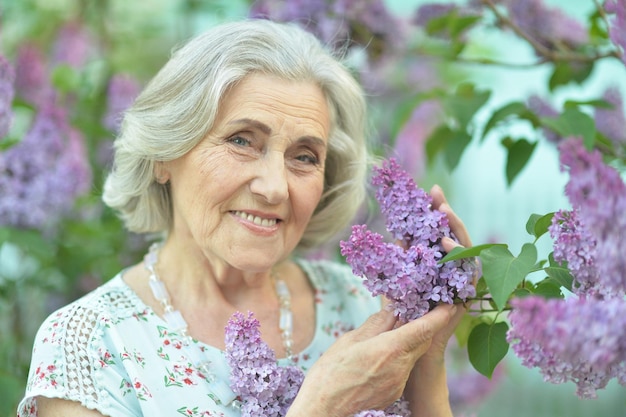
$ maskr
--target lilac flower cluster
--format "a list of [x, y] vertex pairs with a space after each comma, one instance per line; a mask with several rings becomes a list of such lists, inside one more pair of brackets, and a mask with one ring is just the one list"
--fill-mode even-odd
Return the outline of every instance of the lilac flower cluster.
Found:
[[467, 347], [461, 346], [457, 337], [452, 337], [449, 342], [445, 351], [445, 360], [447, 372], [447, 382], [449, 393], [449, 402], [455, 417], [464, 416], [471, 416], [470, 412], [486, 400], [489, 396], [495, 392], [497, 388], [501, 383], [506, 374], [505, 364], [501, 361], [495, 368], [491, 377], [487, 377], [477, 372], [470, 362]]
[[624, 1], [616, 0], [605, 0], [604, 7], [606, 12], [615, 16], [611, 20], [609, 26], [609, 35], [611, 40], [618, 49], [622, 61], [626, 66], [626, 4]]
[[513, 0], [502, 0], [502, 4], [506, 7], [509, 19], [527, 36], [534, 41], [546, 48], [553, 49], [565, 45], [574, 49], [588, 42], [588, 36], [586, 28], [579, 22], [564, 13], [561, 8], [547, 6], [543, 0], [529, 0], [525, 1]]
[[31, 128], [20, 142], [0, 154], [0, 224], [17, 227], [43, 229], [50, 225], [73, 206], [75, 199], [89, 190], [91, 183], [91, 170], [87, 157], [82, 135], [68, 124], [66, 113], [60, 108], [51, 104], [39, 110]]
[[12, 107], [12, 102], [15, 92], [14, 88], [15, 72], [13, 67], [10, 63], [4, 56], [0, 55], [0, 140], [7, 135], [11, 126], [13, 116]]
[[509, 316], [512, 326], [508, 333], [507, 338], [517, 356], [521, 358], [524, 365], [530, 367], [538, 367], [545, 380], [554, 383], [563, 383], [572, 380], [577, 386], [577, 395], [583, 398], [595, 398], [597, 389], [603, 389], [611, 379], [616, 378], [621, 385], [626, 385], [626, 315], [626, 304], [622, 298], [607, 299], [601, 302], [594, 298], [545, 299], [541, 297], [532, 296], [511, 300], [513, 310]]
[[577, 386], [577, 394], [585, 399], [595, 397], [596, 390], [604, 388], [609, 380], [614, 378], [626, 386], [626, 302], [624, 298], [626, 291], [626, 261], [623, 255], [626, 251], [626, 185], [616, 170], [604, 164], [599, 150], [587, 151], [580, 139], [564, 139], [559, 146], [562, 168], [569, 171], [570, 178], [566, 186], [566, 193], [573, 207], [570, 211], [561, 210], [554, 215], [549, 231], [554, 240], [554, 259], [559, 262], [565, 261], [574, 278], [573, 289], [576, 295], [565, 300], [530, 297], [512, 300], [513, 311], [509, 315], [512, 326], [507, 335], [515, 353], [527, 367], [539, 367], [546, 380], [555, 383], [574, 381]]
[[48, 79], [48, 73], [44, 56], [41, 50], [33, 44], [25, 43], [19, 47], [16, 59], [16, 74], [15, 83], [16, 95], [35, 106], [46, 101], [53, 94], [52, 87]]
[[573, 287], [573, 291], [578, 294], [591, 294], [596, 291], [598, 271], [595, 265], [596, 251], [597, 242], [592, 233], [586, 229], [579, 219], [580, 216], [577, 210], [561, 210], [556, 212], [552, 220], [549, 230], [551, 236], [554, 240], [554, 247], [553, 254], [555, 261], [561, 263], [566, 262], [570, 271], [575, 278], [575, 282]]
[[[226, 359], [231, 369], [231, 388], [237, 395], [241, 403], [242, 417], [281, 417], [286, 415], [288, 410], [296, 396], [304, 379], [304, 372], [296, 366], [279, 367], [277, 363], [274, 351], [261, 339], [260, 324], [250, 311], [247, 316], [240, 312], [235, 312], [229, 321], [225, 329]], [[375, 410], [369, 410], [358, 413], [354, 417], [410, 417], [411, 413], [407, 401], [400, 399], [383, 411]]]
[[[394, 89], [396, 82], [405, 88], [406, 84], [397, 81], [407, 76], [398, 69], [407, 68], [405, 64], [398, 66], [397, 61], [410, 59], [404, 52], [407, 46], [409, 21], [394, 15], [388, 9], [384, 0], [296, 0], [290, 1], [268, 0], [256, 0], [251, 7], [250, 16], [256, 18], [267, 18], [275, 21], [294, 22], [315, 35], [324, 43], [343, 56], [356, 58], [353, 62], [357, 62], [361, 84], [367, 91], [382, 94]], [[424, 66], [424, 60], [420, 60], [420, 65]]]
[[59, 31], [53, 45], [52, 60], [55, 64], [64, 64], [74, 68], [80, 68], [84, 66], [94, 54], [96, 44], [94, 36], [89, 32], [88, 28], [78, 21], [70, 21], [62, 26]]
[[445, 213], [432, 209], [432, 198], [422, 189], [417, 186], [409, 174], [401, 169], [394, 159], [389, 159], [379, 168], [375, 168], [372, 183], [378, 186], [376, 196], [382, 213], [386, 220], [386, 228], [393, 238], [400, 241], [406, 249], [396, 244], [385, 242], [383, 236], [367, 229], [366, 225], [354, 225], [349, 240], [340, 242], [342, 254], [352, 267], [353, 273], [364, 278], [364, 285], [374, 295], [384, 295], [391, 300], [394, 313], [404, 320], [409, 321], [422, 316], [440, 302], [453, 303], [455, 299], [465, 300], [475, 295], [472, 279], [476, 271], [475, 263], [467, 259], [440, 264], [439, 260], [445, 255], [440, 241], [444, 237], [453, 237]]
[[429, 100], [423, 102], [414, 109], [409, 119], [398, 133], [395, 142], [393, 153], [402, 167], [414, 176], [420, 176], [424, 173], [426, 164], [425, 143], [429, 136], [442, 120], [443, 116], [443, 112], [440, 103], [434, 100]]
[[[597, 107], [594, 112], [594, 121], [598, 131], [600, 132], [611, 141], [618, 155], [623, 155], [626, 144], [626, 118], [624, 115], [624, 109], [623, 100], [620, 91], [615, 87], [609, 87], [604, 91], [602, 99], [611, 104], [612, 108], [607, 108]], [[551, 105], [548, 101], [537, 95], [531, 95], [527, 101], [528, 108], [540, 117], [553, 118], [557, 118], [560, 114], [558, 110]], [[553, 130], [546, 128], [542, 128], [542, 132], [547, 140], [553, 143], [558, 143], [563, 140], [563, 137]]]
[[117, 74], [112, 76], [109, 82], [107, 90], [107, 107], [102, 122], [103, 126], [113, 132], [118, 132], [124, 111], [128, 109], [140, 91], [140, 85], [135, 79], [130, 76], [122, 74]]
[[242, 403], [242, 416], [258, 417], [285, 416], [299, 389], [304, 378], [304, 374], [300, 368], [294, 366], [282, 367], [278, 366], [274, 352], [261, 338], [260, 325], [257, 319], [250, 312], [246, 318], [242, 312], [237, 312], [230, 318], [225, 332], [226, 358], [231, 368], [231, 388], [239, 397]]
[[385, 410], [370, 410], [362, 411], [354, 415], [354, 417], [410, 417], [411, 413], [407, 401], [401, 399], [395, 402]]
[[[453, 3], [427, 3], [423, 4], [416, 10], [413, 22], [418, 26], [424, 27], [426, 28], [432, 20], [443, 17], [454, 11], [459, 16], [466, 16], [481, 17], [483, 13], [482, 9], [482, 5], [469, 2], [469, 4], [464, 6]], [[449, 37], [449, 33], [435, 33], [432, 35], [444, 38]]]
[[400, 21], [390, 13], [383, 0], [339, 0], [335, 1], [319, 0], [298, 0], [286, 2], [274, 0], [261, 0], [254, 2], [250, 10], [250, 16], [257, 18], [269, 18], [273, 20], [288, 22], [298, 22], [306, 29], [313, 33], [327, 44], [341, 48], [349, 41], [355, 41], [363, 45], [370, 45], [369, 52], [373, 52], [378, 43], [382, 42], [385, 48], [378, 46], [378, 52], [383, 49], [390, 48], [394, 49], [404, 42], [404, 35]]
[[626, 292], [626, 258], [623, 256], [626, 252], [626, 185], [617, 170], [604, 164], [601, 153], [596, 150], [588, 152], [579, 138], [562, 141], [559, 147], [561, 164], [569, 173], [570, 178], [564, 189], [573, 208], [578, 211], [578, 218], [596, 242], [595, 252], [596, 256], [595, 265], [597, 270], [595, 288], [607, 296], [623, 296]]

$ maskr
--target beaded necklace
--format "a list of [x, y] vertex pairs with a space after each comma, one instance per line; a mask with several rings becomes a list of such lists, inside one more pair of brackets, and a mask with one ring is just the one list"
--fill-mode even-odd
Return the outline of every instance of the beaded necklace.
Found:
[[[156, 265], [158, 261], [158, 254], [161, 244], [153, 243], [144, 258], [144, 265], [150, 274], [149, 283], [153, 296], [161, 305], [163, 309], [163, 318], [171, 329], [182, 337], [182, 345], [188, 358], [198, 371], [202, 373], [209, 386], [209, 395], [217, 404], [229, 405], [233, 403], [236, 397], [228, 385], [223, 381], [217, 378], [211, 370], [211, 364], [195, 341], [188, 333], [188, 325], [180, 311], [174, 308], [171, 303], [171, 298], [164, 283], [159, 277], [156, 271]], [[280, 306], [279, 327], [284, 348], [287, 358], [293, 361], [293, 317], [291, 309], [291, 298], [289, 290], [285, 282], [272, 272], [272, 277]]]

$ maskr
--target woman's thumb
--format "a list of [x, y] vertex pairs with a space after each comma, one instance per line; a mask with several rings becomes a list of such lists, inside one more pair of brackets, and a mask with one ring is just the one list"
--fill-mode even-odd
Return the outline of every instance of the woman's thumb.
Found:
[[393, 312], [384, 308], [372, 315], [358, 328], [353, 332], [353, 336], [358, 340], [365, 340], [376, 336], [386, 331], [393, 329], [398, 319], [394, 316]]

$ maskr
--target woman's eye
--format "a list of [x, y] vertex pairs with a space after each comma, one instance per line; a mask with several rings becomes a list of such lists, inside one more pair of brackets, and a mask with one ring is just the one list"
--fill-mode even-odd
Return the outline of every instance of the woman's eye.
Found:
[[241, 146], [250, 146], [250, 141], [247, 139], [240, 136], [235, 136], [229, 139], [230, 144], [231, 143]]
[[303, 162], [311, 164], [315, 164], [314, 165], [319, 163], [319, 160], [315, 155], [311, 154], [303, 154], [296, 157], [297, 160]]

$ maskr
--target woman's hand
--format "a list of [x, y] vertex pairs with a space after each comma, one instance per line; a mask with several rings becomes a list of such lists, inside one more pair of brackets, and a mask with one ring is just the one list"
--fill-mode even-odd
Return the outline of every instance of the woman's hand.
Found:
[[[443, 248], [447, 253], [458, 246], [471, 247], [472, 243], [468, 232], [463, 222], [456, 214], [449, 205], [442, 189], [438, 185], [434, 185], [431, 189], [430, 193], [433, 199], [432, 208], [444, 212], [447, 217], [451, 231], [458, 240], [458, 243], [449, 238], [442, 239]], [[448, 341], [453, 334], [456, 328], [466, 311], [464, 306], [460, 305], [455, 315], [444, 329], [433, 337], [433, 342], [426, 358], [433, 356], [435, 360], [442, 360]]]
[[288, 416], [312, 416], [337, 417], [350, 416], [360, 411], [372, 409], [384, 409], [400, 397], [416, 361], [431, 347], [432, 339], [445, 328], [455, 313], [456, 306], [442, 305], [420, 318], [402, 326], [396, 327], [397, 320], [391, 312], [384, 309], [370, 317], [361, 327], [342, 336], [322, 356], [309, 371], [299, 392], [289, 411]]
[[[430, 189], [430, 194], [432, 198], [432, 208], [443, 212], [446, 214], [451, 231], [459, 242], [447, 237], [442, 239], [443, 248], [446, 253], [459, 246], [466, 247], [471, 247], [472, 243], [468, 232], [463, 222], [452, 209], [449, 204], [442, 189], [439, 185], [435, 185]], [[466, 311], [465, 305], [459, 305], [455, 315], [446, 327], [433, 337], [433, 343], [428, 353], [434, 355], [439, 355], [443, 360], [443, 354], [448, 342]], [[403, 244], [399, 240], [397, 244]]]

